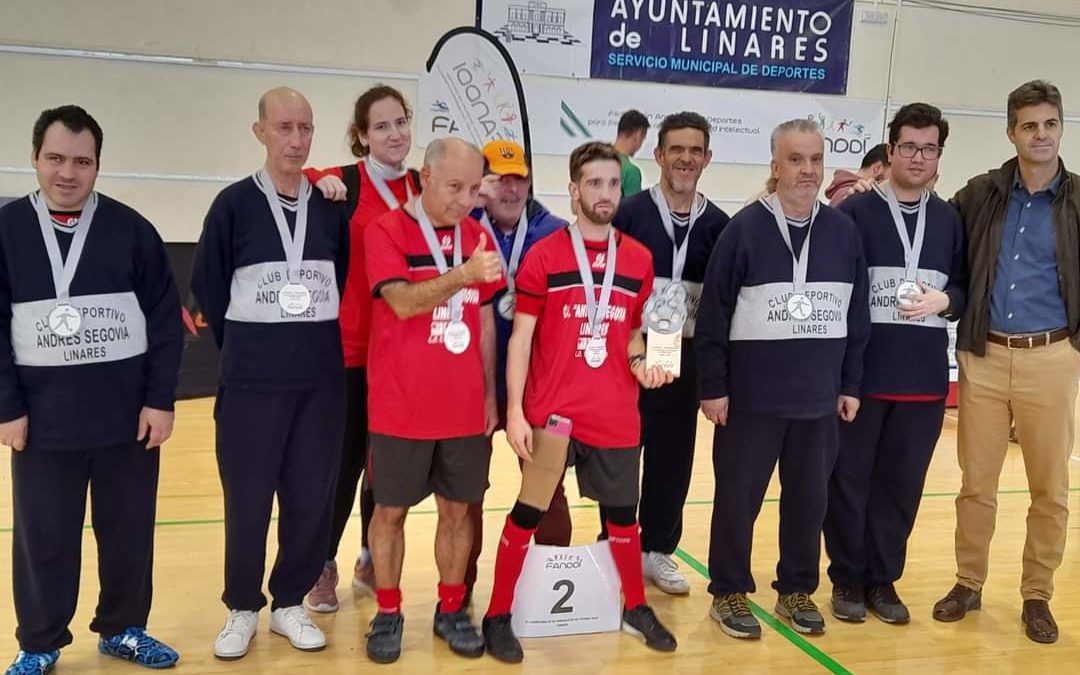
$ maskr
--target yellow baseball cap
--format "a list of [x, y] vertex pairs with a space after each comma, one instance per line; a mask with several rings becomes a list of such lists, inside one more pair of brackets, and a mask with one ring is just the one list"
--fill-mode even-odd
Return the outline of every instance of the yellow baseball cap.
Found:
[[492, 173], [499, 175], [515, 175], [528, 178], [529, 169], [526, 163], [524, 150], [519, 144], [507, 140], [495, 140], [484, 145], [482, 152]]

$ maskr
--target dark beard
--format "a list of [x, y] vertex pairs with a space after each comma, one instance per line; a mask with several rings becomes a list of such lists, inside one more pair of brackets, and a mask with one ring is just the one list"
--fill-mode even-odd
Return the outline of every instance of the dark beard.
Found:
[[583, 215], [591, 222], [597, 225], [609, 225], [613, 220], [617, 209], [613, 209], [610, 215], [602, 216], [582, 202], [580, 202], [579, 205]]

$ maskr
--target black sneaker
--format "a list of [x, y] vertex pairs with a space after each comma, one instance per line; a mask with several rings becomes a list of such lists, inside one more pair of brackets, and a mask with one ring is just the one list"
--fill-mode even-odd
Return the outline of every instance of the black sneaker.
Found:
[[834, 617], [840, 620], [850, 622], [865, 622], [866, 610], [866, 604], [863, 587], [859, 585], [844, 585], [838, 584], [833, 587], [831, 599], [831, 612]]
[[713, 599], [709, 614], [712, 619], [719, 623], [723, 632], [732, 637], [747, 639], [756, 639], [761, 637], [761, 626], [752, 613], [745, 593], [731, 593], [718, 596]]
[[894, 585], [890, 583], [872, 585], [868, 587], [866, 598], [867, 607], [883, 622], [895, 624], [906, 624], [910, 622], [910, 614], [908, 609], [896, 593]]
[[399, 613], [383, 613], [379, 612], [370, 623], [370, 629], [366, 636], [367, 640], [366, 651], [368, 658], [375, 663], [392, 663], [400, 657], [403, 628], [403, 615]]
[[623, 611], [622, 629], [626, 632], [643, 638], [647, 646], [658, 651], [669, 652], [675, 651], [677, 647], [676, 639], [660, 622], [651, 608], [644, 603], [632, 609]]
[[818, 635], [825, 633], [825, 622], [818, 608], [809, 595], [805, 593], [788, 593], [779, 595], [775, 611], [782, 616], [789, 619], [793, 629], [800, 633]]
[[445, 640], [452, 651], [459, 655], [472, 658], [481, 657], [484, 652], [484, 641], [475, 627], [467, 610], [463, 608], [453, 613], [440, 612], [437, 605], [433, 626], [435, 635]]
[[507, 663], [520, 663], [523, 659], [523, 649], [512, 630], [510, 613], [489, 617], [485, 617], [482, 622], [482, 630], [486, 652], [499, 661]]

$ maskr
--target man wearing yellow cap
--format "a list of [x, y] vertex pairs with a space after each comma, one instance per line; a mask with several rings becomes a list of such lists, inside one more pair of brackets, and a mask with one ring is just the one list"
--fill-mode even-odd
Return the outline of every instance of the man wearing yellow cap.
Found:
[[[553, 214], [531, 196], [531, 178], [523, 147], [511, 141], [498, 140], [487, 143], [482, 149], [486, 170], [480, 193], [479, 206], [472, 214], [488, 231], [502, 257], [507, 287], [494, 296], [497, 340], [497, 369], [496, 378], [499, 419], [498, 429], [505, 429], [507, 397], [505, 379], [507, 347], [511, 333], [516, 295], [514, 277], [523, 258], [532, 245], [549, 234], [567, 226], [567, 222]], [[536, 543], [566, 546], [570, 544], [571, 526], [565, 494], [561, 483], [536, 534]], [[481, 551], [482, 539], [482, 503], [470, 505], [470, 515], [474, 530], [473, 545], [466, 574], [469, 599], [477, 572], [476, 563]]]

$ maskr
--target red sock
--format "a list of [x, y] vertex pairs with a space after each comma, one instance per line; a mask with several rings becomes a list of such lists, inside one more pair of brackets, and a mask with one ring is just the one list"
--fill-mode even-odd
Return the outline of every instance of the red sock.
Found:
[[608, 521], [607, 525], [610, 550], [620, 577], [625, 609], [629, 610], [645, 603], [640, 537], [638, 523], [628, 526], [620, 526]]
[[450, 585], [438, 583], [439, 611], [442, 613], [455, 613], [461, 609], [466, 591], [466, 584]]
[[376, 596], [378, 607], [378, 612], [385, 614], [396, 614], [401, 612], [402, 594], [400, 588], [385, 589], [383, 588], [376, 588]]
[[523, 529], [516, 525], [508, 514], [502, 533], [496, 557], [494, 580], [491, 600], [486, 616], [492, 617], [510, 612], [513, 605], [514, 593], [535, 528], [531, 529]]

